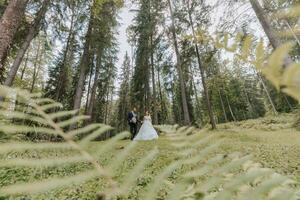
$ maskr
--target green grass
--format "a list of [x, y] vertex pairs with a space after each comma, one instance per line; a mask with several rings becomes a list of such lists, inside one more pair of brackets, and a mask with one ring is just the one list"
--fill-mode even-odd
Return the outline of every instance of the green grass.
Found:
[[[229, 154], [235, 152], [239, 152], [243, 155], [253, 154], [252, 160], [259, 163], [264, 167], [271, 168], [281, 174], [286, 175], [300, 183], [300, 132], [298, 132], [289, 125], [278, 125], [278, 118], [264, 118], [266, 119], [252, 120], [241, 123], [221, 125], [217, 131], [207, 131], [203, 130], [198, 133], [200, 138], [212, 135], [208, 142], [211, 145], [220, 139], [223, 139], [220, 147], [212, 153], [207, 155], [203, 161], [204, 166], [209, 156], [215, 154]], [[115, 178], [120, 182], [124, 181], [124, 178], [127, 172], [134, 167], [137, 161], [145, 156], [154, 147], [158, 147], [159, 153], [155, 160], [149, 164], [142, 174], [137, 177], [137, 186], [132, 189], [130, 193], [130, 199], [144, 199], [141, 195], [141, 190], [145, 188], [155, 175], [174, 160], [178, 159], [177, 151], [178, 147], [172, 146], [170, 140], [163, 136], [157, 141], [147, 142], [140, 142], [123, 164], [121, 168], [116, 169]], [[39, 168], [0, 167], [0, 187], [9, 185], [15, 183], [29, 182], [57, 176], [61, 177], [75, 174], [92, 167], [90, 164], [81, 163], [57, 167]], [[80, 185], [71, 185], [67, 188], [48, 192], [30, 197], [23, 196], [15, 197], [13, 199], [95, 199], [96, 194], [102, 191], [105, 184], [99, 177]], [[21, 153], [11, 153], [3, 155], [1, 159], [6, 159], [19, 157], [24, 158], [34, 158], [61, 157], [74, 154], [74, 152], [65, 150], [67, 151], [49, 151], [45, 152], [33, 151], [29, 151]], [[97, 158], [102, 165], [107, 166], [114, 157], [117, 156], [130, 141], [123, 140], [118, 143], [114, 150], [109, 152], [105, 156]], [[176, 180], [183, 172], [187, 172], [194, 167], [183, 167], [174, 171], [169, 178], [170, 181]], [[89, 147], [89, 151], [93, 152], [103, 142], [92, 142]], [[164, 199], [168, 190], [167, 182], [165, 186], [160, 192], [159, 199]], [[285, 122], [291, 120], [293, 116], [283, 116]], [[272, 129], [272, 125], [277, 126], [276, 130]], [[10, 199], [7, 197], [0, 197], [0, 199]], [[201, 182], [201, 179], [197, 180]]]

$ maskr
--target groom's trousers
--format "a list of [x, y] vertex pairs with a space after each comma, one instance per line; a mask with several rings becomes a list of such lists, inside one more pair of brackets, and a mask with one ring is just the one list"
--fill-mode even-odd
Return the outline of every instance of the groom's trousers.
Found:
[[135, 123], [129, 123], [131, 136], [131, 140], [133, 140], [137, 133], [137, 124]]

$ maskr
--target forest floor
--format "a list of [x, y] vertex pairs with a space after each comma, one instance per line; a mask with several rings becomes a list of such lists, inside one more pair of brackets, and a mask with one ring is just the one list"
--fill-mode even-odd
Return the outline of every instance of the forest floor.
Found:
[[[239, 152], [253, 155], [252, 160], [261, 164], [265, 167], [273, 169], [280, 174], [285, 175], [297, 181], [299, 187], [300, 181], [300, 132], [296, 131], [292, 126], [295, 116], [286, 114], [278, 117], [271, 117], [236, 123], [232, 123], [220, 125], [217, 131], [202, 130], [199, 134], [204, 136], [213, 135], [212, 144], [215, 139], [223, 139], [221, 145], [216, 152], [220, 153], [226, 153]], [[138, 180], [137, 185], [131, 193], [131, 199], [139, 199], [139, 190], [147, 185], [153, 176], [162, 168], [167, 165], [176, 158], [176, 149], [171, 145], [169, 140], [163, 135], [158, 141], [148, 142], [141, 142], [130, 155], [116, 174], [116, 178], [121, 181], [125, 174], [133, 167], [137, 160], [141, 158], [155, 146], [159, 148], [159, 155], [145, 170]], [[0, 187], [14, 183], [38, 180], [50, 177], [53, 175], [60, 176], [71, 175], [90, 167], [88, 164], [77, 164], [77, 165], [46, 168], [38, 168], [34, 170], [25, 168], [0, 168]], [[60, 189], [32, 197], [29, 199], [95, 199], [95, 195], [102, 190], [103, 184], [99, 179], [95, 179], [79, 186], [73, 186], [64, 189]], [[98, 159], [104, 166], [131, 141], [123, 140], [118, 143], [116, 148], [108, 153], [103, 157]], [[21, 155], [16, 155], [23, 157], [47, 157], [56, 156], [61, 157], [73, 152], [60, 152], [55, 151], [42, 155], [35, 152], [26, 152]], [[103, 142], [93, 142], [88, 150], [93, 151]], [[14, 153], [9, 156], [16, 156]]]

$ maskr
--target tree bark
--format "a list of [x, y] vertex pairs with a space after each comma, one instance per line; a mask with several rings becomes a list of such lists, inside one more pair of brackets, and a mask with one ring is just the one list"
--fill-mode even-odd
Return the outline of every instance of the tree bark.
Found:
[[3, 63], [2, 61], [4, 57], [7, 50], [11, 44], [14, 36], [16, 33], [19, 27], [24, 16], [25, 11], [28, 0], [10, 0], [10, 1], [0, 21], [0, 71], [5, 71], [1, 68], [5, 67], [1, 64]]
[[[249, 0], [256, 15], [265, 33], [269, 40], [271, 45], [272, 45], [273, 49], [277, 49], [282, 43], [271, 27], [271, 23], [268, 18], [264, 15], [264, 11], [262, 7], [258, 1], [256, 0]], [[292, 59], [291, 59], [288, 55], [284, 61], [284, 67], [286, 67], [293, 63]]]
[[89, 98], [90, 98], [91, 85], [92, 81], [93, 70], [93, 66], [91, 66], [89, 77], [88, 85], [87, 98], [85, 107], [85, 111], [86, 115], [88, 113], [88, 109], [90, 100]]
[[109, 101], [108, 102], [109, 98], [109, 88], [106, 95], [105, 111], [105, 116], [104, 123], [107, 124], [108, 115], [108, 111]]
[[234, 114], [231, 106], [227, 95], [226, 94], [225, 92], [225, 96], [226, 100], [230, 113], [232, 117], [235, 122], [237, 121], [235, 115]]
[[263, 79], [258, 72], [257, 75], [262, 84], [264, 90], [270, 103], [272, 107], [272, 109], [275, 115], [278, 115], [278, 112], [273, 101], [266, 85]]
[[27, 50], [26, 60], [25, 58], [24, 66], [21, 73], [21, 78], [19, 79], [23, 80], [25, 72], [27, 68], [29, 57], [29, 53]]
[[18, 70], [21, 64], [25, 54], [29, 47], [33, 39], [38, 35], [41, 25], [41, 23], [44, 18], [49, 6], [50, 2], [50, 0], [44, 0], [42, 6], [38, 12], [36, 17], [27, 34], [26, 38], [21, 47], [18, 51], [17, 55], [11, 68], [8, 74], [8, 76], [4, 84], [7, 86], [12, 86], [14, 80]]
[[[197, 116], [200, 117], [201, 126], [203, 123], [203, 117], [201, 112], [201, 108], [200, 99], [199, 99], [197, 90], [195, 81], [193, 75], [191, 74], [190, 76], [193, 89], [195, 94], [196, 106], [196, 112], [200, 112], [199, 113], [199, 114], [197, 113]], [[192, 68], [190, 65], [190, 72], [192, 72]]]
[[68, 67], [68, 63], [71, 62], [69, 56], [71, 51], [71, 54], [73, 50], [72, 48], [74, 41], [74, 21], [75, 15], [73, 10], [72, 9], [72, 14], [70, 27], [68, 35], [67, 42], [64, 53], [63, 58], [63, 65], [61, 66], [57, 88], [55, 100], [60, 102], [61, 101], [62, 101], [66, 92], [67, 88], [64, 88], [68, 85], [65, 83], [69, 80], [67, 80]]
[[211, 102], [209, 96], [209, 94], [206, 82], [204, 69], [202, 64], [200, 54], [198, 45], [196, 41], [197, 41], [195, 33], [194, 26], [191, 13], [190, 10], [190, 2], [188, 2], [188, 7], [189, 13], [188, 11], [189, 16], [190, 24], [192, 30], [195, 46], [197, 58], [198, 64], [200, 71], [203, 88], [206, 102], [208, 112], [212, 129], [217, 129], [216, 124], [214, 116], [212, 109]]
[[243, 92], [244, 90], [246, 100], [250, 107], [251, 111], [251, 116], [252, 118], [255, 117], [254, 113], [255, 111], [253, 106], [251, 102], [248, 94], [244, 86], [242, 87], [244, 87]]
[[224, 116], [225, 122], [228, 122], [228, 120], [226, 112], [224, 103], [222, 97], [221, 92], [222, 91], [218, 90], [220, 100], [223, 112]]
[[150, 39], [151, 47], [151, 64], [152, 80], [153, 95], [152, 99], [153, 107], [153, 122], [154, 124], [158, 124], [158, 120], [157, 105], [157, 99], [156, 101], [157, 95], [156, 89], [155, 76], [155, 68], [154, 61], [154, 57], [153, 53], [154, 55], [153, 49], [154, 51], [153, 40], [153, 34], [152, 34]]
[[161, 114], [160, 116], [161, 124], [164, 124], [165, 123], [165, 119], [167, 119], [162, 116], [166, 116], [167, 112], [166, 106], [163, 100], [163, 94], [161, 85], [161, 81], [160, 70], [161, 69], [157, 68], [157, 72], [158, 88], [159, 95], [160, 105], [160, 110]]
[[183, 74], [182, 65], [181, 54], [180, 56], [176, 33], [175, 26], [174, 16], [172, 8], [171, 0], [168, 0], [169, 7], [171, 18], [171, 30], [173, 38], [173, 43], [177, 60], [177, 65], [176, 63], [180, 84], [181, 94], [182, 106], [184, 117], [184, 124], [186, 125], [190, 125], [190, 117], [189, 113], [187, 100], [186, 87]]
[[[90, 56], [89, 55], [90, 42], [88, 37], [86, 37], [86, 40], [84, 50], [79, 67], [80, 70], [79, 77], [76, 88], [76, 91], [74, 99], [74, 107], [73, 105], [74, 110], [78, 110], [80, 108], [82, 95], [83, 95], [84, 83], [85, 83], [87, 68], [87, 64], [88, 66]], [[88, 34], [89, 36], [89, 33]]]
[[92, 117], [94, 106], [96, 99], [96, 92], [98, 85], [99, 79], [99, 75], [102, 62], [101, 61], [101, 53], [99, 53], [97, 59], [97, 64], [95, 68], [95, 72], [94, 81], [91, 91], [88, 109], [87, 115], [91, 116], [91, 119]]
[[255, 13], [267, 36], [273, 48], [275, 49], [279, 47], [281, 43], [280, 41], [274, 33], [274, 32], [272, 29], [270, 21], [265, 17], [263, 8], [261, 6], [257, 0], [250, 0], [250, 2]]
[[[76, 115], [80, 114], [79, 113], [79, 110], [81, 106], [81, 103], [84, 89], [86, 77], [88, 70], [88, 66], [90, 62], [90, 40], [92, 29], [93, 14], [90, 18], [90, 19], [87, 32], [85, 37], [85, 41], [83, 53], [80, 61], [79, 68], [79, 75], [77, 83], [76, 88], [74, 99], [73, 109], [78, 111]], [[72, 124], [69, 129], [70, 130], [72, 130], [76, 128], [77, 126], [77, 124]]]
[[32, 83], [30, 91], [32, 93], [34, 89], [35, 83], [38, 76], [38, 72], [40, 68], [41, 64], [40, 63], [40, 57], [41, 45], [41, 41], [38, 41], [38, 47], [35, 60], [34, 65], [34, 70], [32, 79]]

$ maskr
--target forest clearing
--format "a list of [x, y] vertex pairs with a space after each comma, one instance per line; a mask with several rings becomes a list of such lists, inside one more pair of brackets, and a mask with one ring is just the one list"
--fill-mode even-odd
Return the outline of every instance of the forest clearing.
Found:
[[[207, 137], [212, 136], [198, 147], [202, 150], [218, 141], [222, 140], [221, 145], [209, 152], [205, 153], [200, 163], [191, 167], [180, 167], [171, 173], [167, 180], [175, 184], [177, 179], [181, 177], [191, 169], [205, 167], [206, 162], [210, 159], [218, 155], [229, 155], [236, 151], [240, 157], [252, 155], [252, 158], [247, 158], [255, 163], [259, 163], [261, 168], [267, 168], [271, 169], [275, 172], [294, 180], [293, 187], [295, 191], [299, 190], [300, 173], [298, 160], [300, 152], [300, 146], [299, 142], [300, 137], [299, 132], [294, 129], [291, 122], [295, 115], [292, 114], [283, 116], [259, 119], [254, 121], [248, 121], [237, 124], [225, 124], [216, 131], [202, 130], [193, 129], [200, 141]], [[153, 184], [153, 178], [180, 156], [178, 151], [179, 147], [169, 139], [168, 134], [172, 134], [172, 130], [170, 133], [164, 135], [157, 141], [139, 143], [128, 153], [130, 156], [125, 157], [115, 173], [115, 179], [124, 184], [129, 173], [135, 173], [134, 171], [138, 161], [142, 159], [156, 147], [159, 151], [154, 160], [148, 163], [143, 171], [136, 175], [136, 179], [133, 186], [125, 186], [129, 194], [128, 199], [144, 199], [149, 185]], [[13, 167], [2, 165], [0, 170], [1, 178], [1, 187], [9, 185], [13, 183], [21, 183], [33, 181], [38, 181], [49, 178], [54, 174], [59, 177], [71, 176], [93, 167], [86, 163], [64, 164], [59, 167], [36, 168], [32, 169], [28, 166], [22, 167]], [[70, 183], [63, 188], [60, 187], [52, 191], [41, 194], [31, 196], [30, 199], [95, 199], [97, 194], [104, 189], [105, 184], [102, 179], [96, 178], [90, 180], [85, 183], [75, 184]], [[5, 160], [5, 157], [16, 158], [42, 159], [51, 158], [55, 158], [59, 159], [66, 156], [75, 155], [73, 151], [52, 150], [48, 152], [41, 150], [28, 150], [24, 152], [10, 152], [0, 158]], [[119, 153], [123, 151], [126, 146], [131, 143], [127, 140], [123, 140], [115, 143], [103, 156], [99, 157], [99, 162], [106, 166], [110, 164]], [[168, 192], [172, 191], [172, 187], [168, 187], [168, 183], [159, 183], [157, 190], [157, 199], [166, 199]], [[88, 147], [89, 152], [95, 151], [104, 142], [91, 142]], [[202, 175], [207, 179], [211, 178], [210, 174], [223, 165], [216, 165]], [[268, 192], [267, 188], [263, 196], [253, 196], [253, 199], [265, 199]], [[218, 186], [218, 182], [214, 181], [215, 185], [210, 185], [210, 190], [215, 191]], [[232, 174], [239, 173], [239, 167], [230, 169]], [[282, 199], [292, 199], [285, 190]], [[181, 129], [181, 134], [187, 134], [192, 132], [187, 129]], [[201, 185], [201, 179], [195, 179], [196, 183]], [[222, 195], [220, 199], [232, 199], [227, 197]], [[14, 199], [27, 199], [26, 196], [20, 197]], [[240, 199], [248, 199], [245, 196]], [[224, 160], [225, 164], [229, 160]], [[189, 197], [193, 199], [193, 194]], [[186, 136], [188, 138], [193, 135]], [[276, 188], [276, 184], [272, 187]]]
[[142, 200], [211, 200], [256, 200], [261, 199], [284, 200], [300, 200], [300, 194], [300, 36], [300, 0], [93, 0], [0, 0], [0, 200], [58, 199], [111, 200], [133, 199]]

